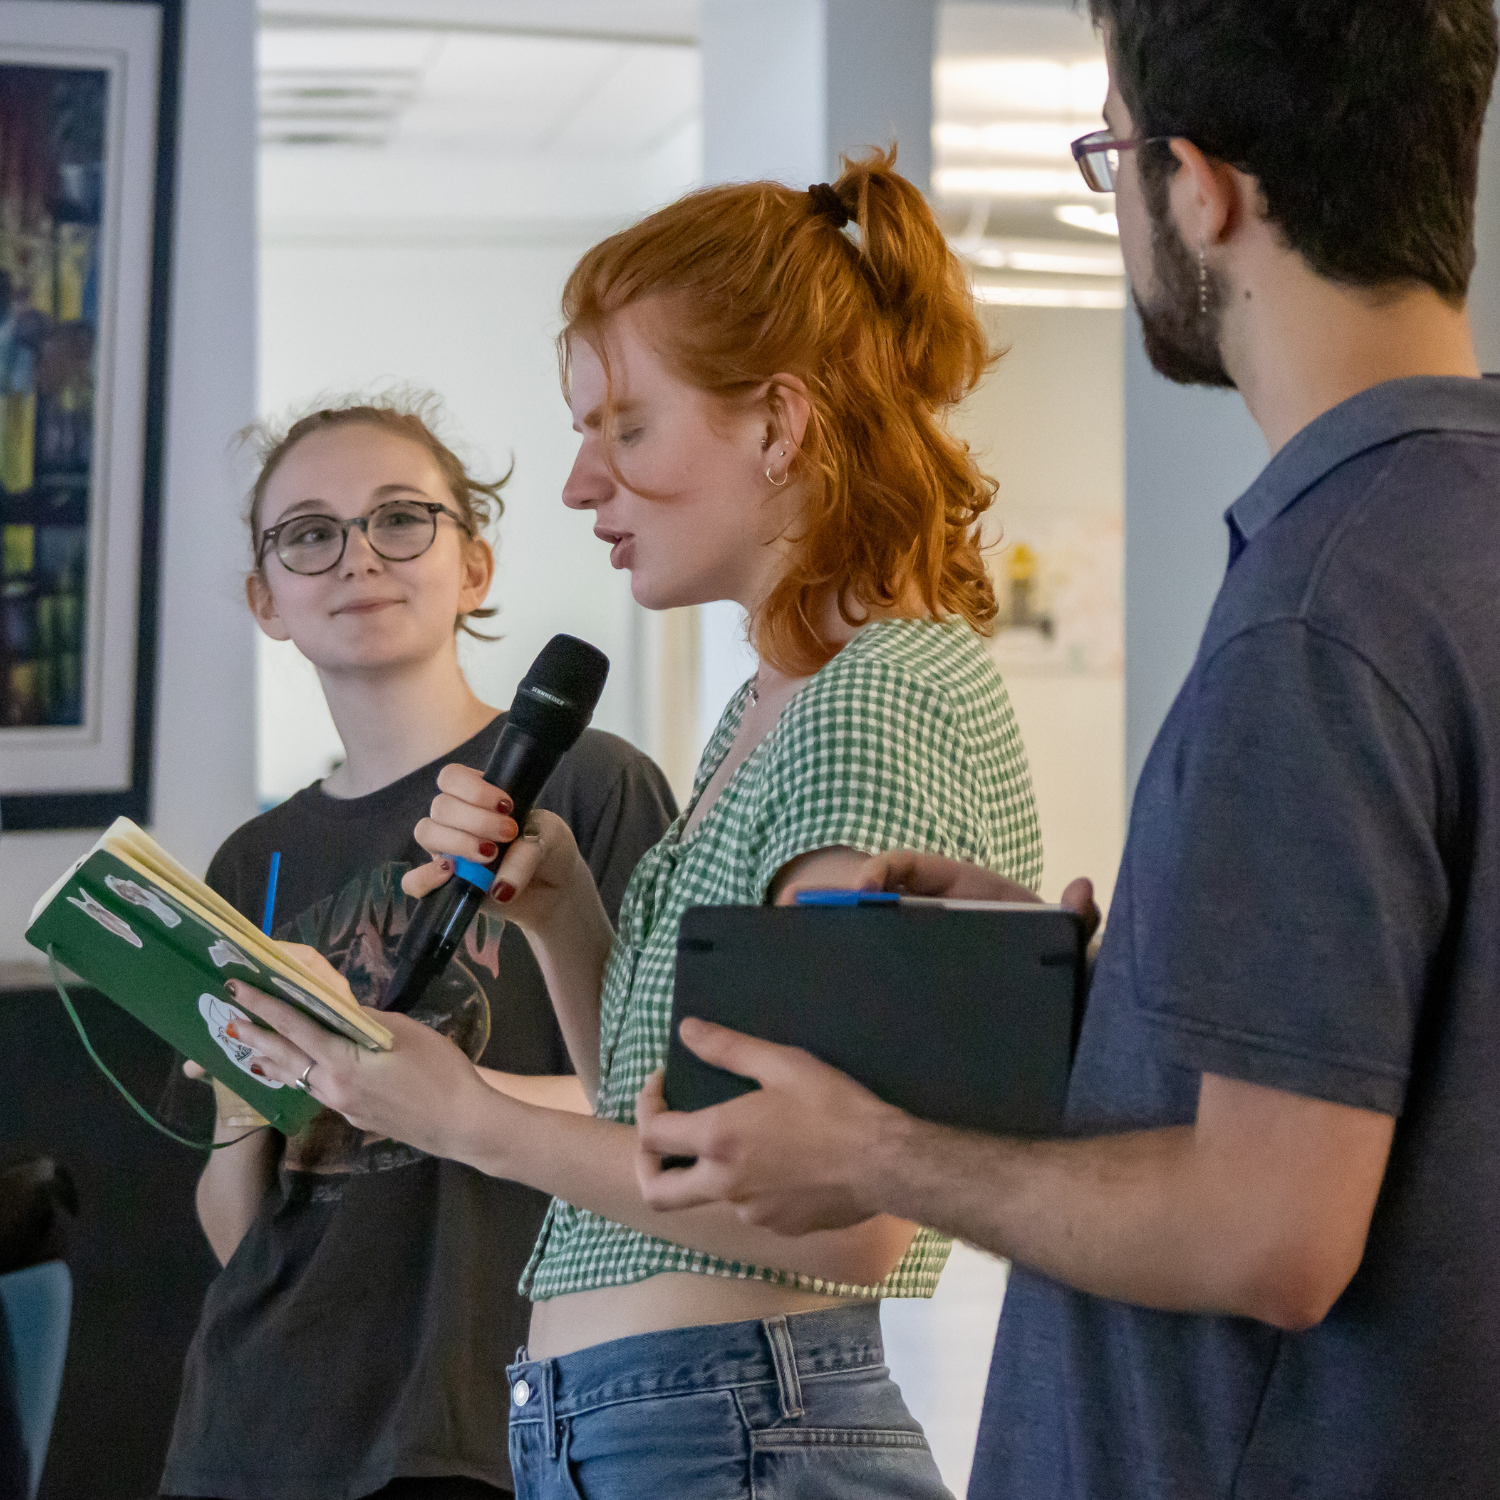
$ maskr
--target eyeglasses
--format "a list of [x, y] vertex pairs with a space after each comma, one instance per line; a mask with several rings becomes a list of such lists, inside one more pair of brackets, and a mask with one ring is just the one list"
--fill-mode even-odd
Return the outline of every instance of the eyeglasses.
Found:
[[397, 500], [382, 503], [365, 515], [345, 520], [322, 514], [300, 514], [266, 529], [260, 537], [256, 559], [257, 567], [263, 562], [267, 549], [274, 546], [277, 557], [290, 572], [306, 576], [319, 575], [336, 567], [345, 553], [350, 528], [361, 528], [374, 554], [388, 561], [407, 561], [423, 555], [434, 543], [438, 514], [449, 516], [467, 535], [472, 533], [463, 518], [442, 503]]
[[1107, 128], [1084, 135], [1071, 143], [1071, 152], [1088, 187], [1095, 192], [1113, 192], [1118, 174], [1121, 152], [1153, 143], [1168, 137], [1156, 137], [1123, 139], [1113, 138]]

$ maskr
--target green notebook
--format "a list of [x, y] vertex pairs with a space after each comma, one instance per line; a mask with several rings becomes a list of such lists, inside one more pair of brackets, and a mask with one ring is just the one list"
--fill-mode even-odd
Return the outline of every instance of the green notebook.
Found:
[[391, 1047], [391, 1033], [349, 997], [333, 989], [173, 859], [132, 821], [122, 818], [38, 900], [25, 937], [34, 947], [47, 952], [208, 1072], [281, 1131], [294, 1134], [322, 1108], [307, 1092], [258, 1078], [249, 1071], [254, 1050], [228, 1033], [233, 1022], [248, 1018], [229, 998], [227, 981], [237, 978], [288, 1000], [320, 1024], [374, 1051]]

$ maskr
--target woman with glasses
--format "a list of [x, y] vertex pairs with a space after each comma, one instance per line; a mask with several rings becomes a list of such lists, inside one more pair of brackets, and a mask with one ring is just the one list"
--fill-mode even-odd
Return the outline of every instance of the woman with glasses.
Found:
[[[541, 1194], [360, 1130], [328, 1111], [290, 1139], [256, 1125], [239, 1101], [219, 1086], [216, 1140], [237, 1142], [211, 1155], [198, 1187], [199, 1220], [224, 1270], [211, 1286], [189, 1355], [162, 1493], [239, 1500], [342, 1500], [352, 1496], [475, 1497], [508, 1493], [506, 1364], [526, 1335], [526, 1307], [515, 1291], [547, 1206]], [[414, 903], [400, 891], [402, 874], [426, 856], [411, 838], [445, 764], [484, 765], [504, 719], [474, 694], [458, 665], [457, 635], [485, 616], [494, 560], [482, 533], [500, 508], [499, 485], [477, 482], [424, 418], [425, 406], [376, 402], [315, 411], [282, 434], [259, 433], [262, 463], [249, 506], [254, 565], [245, 582], [250, 609], [268, 637], [292, 641], [316, 669], [346, 755], [326, 777], [232, 833], [212, 861], [207, 881], [275, 938], [306, 944], [342, 972], [361, 1002], [377, 1001]], [[447, 972], [429, 989], [417, 1018], [453, 1041], [497, 1089], [557, 1109], [585, 1109], [540, 974], [521, 934], [489, 914], [479, 916]], [[590, 730], [562, 762], [542, 800], [579, 841], [598, 900], [613, 914], [634, 865], [676, 812], [658, 768], [618, 738]], [[280, 854], [273, 908], [265, 911], [273, 855]]]

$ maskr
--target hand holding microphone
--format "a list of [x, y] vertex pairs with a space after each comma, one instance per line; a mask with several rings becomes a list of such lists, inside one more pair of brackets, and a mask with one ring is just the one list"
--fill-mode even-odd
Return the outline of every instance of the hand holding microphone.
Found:
[[402, 889], [418, 899], [458, 878], [452, 872], [455, 855], [479, 862], [485, 860], [485, 844], [503, 848], [491, 894], [506, 919], [528, 929], [545, 927], [558, 906], [567, 898], [571, 880], [581, 875], [592, 883], [567, 821], [545, 810], [532, 811], [524, 831], [514, 822], [510, 796], [486, 781], [477, 769], [456, 763], [444, 767], [437, 779], [439, 795], [433, 800], [431, 814], [416, 825], [415, 839], [433, 855], [432, 862], [415, 867], [402, 878]]
[[[573, 637], [558, 634], [544, 648], [523, 678], [481, 780], [505, 795], [516, 832], [523, 828], [534, 804], [563, 755], [580, 737], [602, 692], [610, 664], [601, 651]], [[423, 895], [398, 948], [393, 973], [381, 1005], [385, 1009], [408, 1013], [451, 959], [493, 883], [501, 840], [474, 840], [475, 860], [452, 852], [455, 878]], [[484, 794], [489, 807], [498, 809], [501, 797]], [[453, 782], [458, 768], [449, 766], [441, 773]], [[469, 778], [458, 778], [458, 784], [467, 786]]]

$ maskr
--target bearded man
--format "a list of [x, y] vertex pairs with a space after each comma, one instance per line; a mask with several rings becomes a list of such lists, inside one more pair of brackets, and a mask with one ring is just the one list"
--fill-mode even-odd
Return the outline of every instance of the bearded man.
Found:
[[[1467, 317], [1479, 140], [1498, 55], [1492, 0], [1092, 0], [1111, 66], [1105, 130], [1074, 145], [1090, 185], [1115, 190], [1122, 248], [1152, 362], [1170, 379], [1238, 388], [1268, 442], [1270, 464], [1228, 513], [1230, 563], [1193, 667], [1144, 768], [1069, 1090], [1067, 1140], [1027, 1143], [966, 1134], [911, 1119], [804, 1054], [699, 1025], [683, 1035], [708, 1061], [761, 1080], [761, 1091], [693, 1116], [665, 1112], [654, 1084], [639, 1100], [642, 1190], [659, 1209], [723, 1198], [753, 1221], [797, 1234], [886, 1212], [936, 1227], [1013, 1259], [971, 1482], [971, 1497], [1236, 1500], [1493, 1496], [1500, 1470], [1500, 382], [1479, 379]], [[914, 855], [873, 860], [866, 885], [958, 896], [1017, 897], [989, 873]], [[659, 1155], [697, 1155], [690, 1170], [662, 1172]]]

